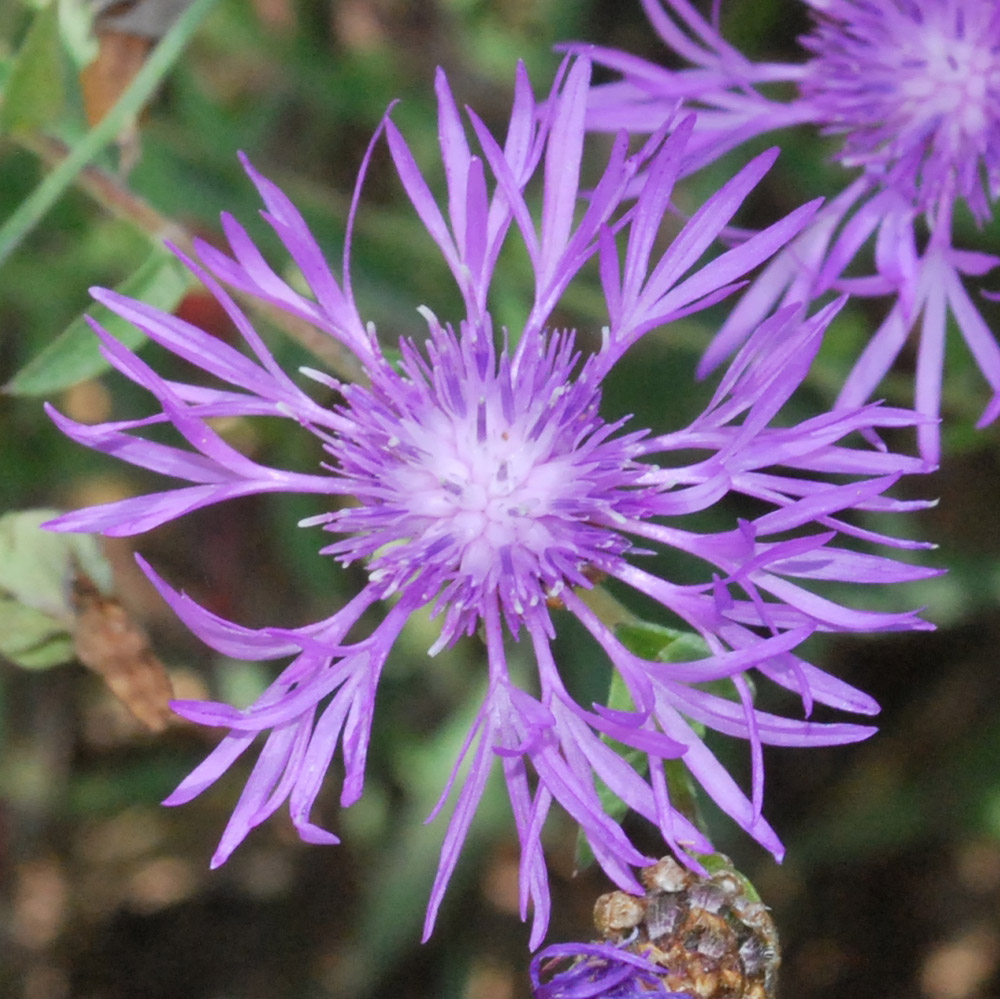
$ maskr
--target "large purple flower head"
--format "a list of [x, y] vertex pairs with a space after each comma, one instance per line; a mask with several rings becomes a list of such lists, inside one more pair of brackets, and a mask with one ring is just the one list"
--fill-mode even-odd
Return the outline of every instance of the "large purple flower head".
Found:
[[[315, 494], [321, 513], [302, 524], [334, 535], [323, 553], [366, 569], [366, 585], [331, 617], [296, 629], [242, 627], [207, 612], [145, 567], [164, 597], [192, 630], [226, 656], [291, 660], [260, 700], [242, 711], [224, 704], [180, 702], [174, 708], [188, 719], [229, 732], [167, 801], [179, 805], [204, 791], [262, 735], [265, 742], [212, 862], [220, 865], [251, 830], [285, 802], [303, 839], [336, 843], [310, 813], [338, 744], [344, 761], [343, 806], [361, 796], [378, 680], [400, 631], [414, 611], [429, 606], [441, 625], [432, 652], [478, 631], [485, 649], [489, 687], [441, 800], [456, 796], [426, 919], [429, 933], [491, 768], [500, 764], [521, 843], [521, 915], [534, 905], [533, 946], [544, 936], [550, 904], [540, 834], [553, 800], [579, 822], [597, 860], [622, 889], [640, 891], [632, 868], [649, 862], [602, 806], [605, 789], [655, 824], [677, 852], [710, 850], [706, 838], [672, 802], [662, 761], [679, 758], [720, 807], [777, 856], [783, 847], [762, 815], [762, 745], [828, 745], [862, 739], [871, 727], [808, 721], [814, 701], [869, 715], [878, 709], [870, 698], [803, 661], [793, 650], [812, 632], [923, 628], [917, 615], [853, 610], [808, 588], [812, 580], [888, 583], [924, 577], [927, 571], [843, 547], [836, 538], [892, 541], [840, 518], [848, 510], [901, 510], [913, 506], [884, 495], [901, 474], [923, 469], [918, 459], [840, 442], [853, 432], [913, 424], [911, 412], [867, 405], [772, 428], [770, 423], [807, 371], [835, 305], [806, 320], [790, 308], [762, 322], [730, 368], [705, 412], [688, 427], [657, 435], [600, 415], [602, 382], [625, 351], [649, 330], [720, 299], [749, 271], [799, 233], [816, 208], [809, 205], [700, 267], [698, 262], [773, 160], [773, 152], [758, 157], [709, 199], [665, 250], [653, 248], [691, 132], [691, 120], [629, 155], [627, 135], [619, 136], [585, 207], [579, 189], [590, 65], [582, 59], [565, 65], [547, 102], [537, 105], [523, 70], [503, 145], [469, 112], [480, 153], [474, 154], [443, 73], [437, 78], [440, 147], [448, 195], [440, 207], [399, 131], [387, 116], [381, 129], [405, 192], [460, 288], [465, 312], [450, 324], [419, 307], [422, 333], [397, 338], [399, 356], [387, 358], [373, 326], [362, 320], [350, 282], [350, 231], [340, 275], [335, 276], [298, 212], [280, 190], [246, 163], [276, 231], [312, 294], [302, 294], [274, 272], [234, 218], [222, 217], [232, 256], [203, 244], [188, 265], [226, 309], [250, 349], [244, 354], [170, 314], [102, 289], [94, 297], [199, 370], [200, 385], [166, 380], [95, 324], [108, 361], [157, 400], [152, 417], [85, 427], [53, 411], [57, 425], [78, 442], [181, 481], [163, 491], [67, 514], [50, 525], [60, 530], [134, 535], [206, 505], [253, 493], [283, 491]], [[340, 394], [337, 406], [321, 406], [281, 369], [223, 284], [309, 321], [354, 357], [366, 380], [347, 384], [310, 368], [303, 374]], [[680, 663], [625, 641], [594, 584], [605, 576], [657, 603], [704, 644]], [[614, 708], [579, 705], [566, 690], [551, 644], [562, 616], [573, 614], [604, 652], [628, 696]], [[278, 417], [315, 440], [316, 468], [308, 473], [263, 467], [231, 447], [211, 426], [217, 416]], [[515, 238], [526, 248], [534, 276], [534, 299], [519, 330], [493, 330], [488, 306], [491, 283], [502, 245]], [[592, 342], [551, 326], [553, 311], [582, 266], [596, 256], [607, 303], [606, 326]], [[695, 533], [682, 520], [734, 491], [754, 497], [759, 515], [719, 534]], [[701, 739], [705, 726], [750, 742], [754, 785], [746, 795]], [[753, 669], [802, 697], [807, 719], [788, 719], [757, 709], [747, 671]], [[702, 583], [680, 585], [643, 567], [650, 549], [682, 552], [706, 563]], [[530, 690], [514, 684], [507, 666], [510, 641], [527, 641], [538, 667]], [[180, 447], [143, 437], [145, 428], [167, 423], [183, 437]], [[375, 604], [385, 608], [381, 622], [360, 638], [347, 638]], [[525, 194], [530, 178], [541, 174], [540, 221]], [[614, 749], [612, 740], [638, 752], [631, 761]], [[630, 190], [641, 171], [645, 179], [636, 201]], [[728, 680], [729, 695], [703, 683]]]
[[[837, 403], [853, 407], [870, 397], [915, 329], [920, 328], [915, 393], [917, 409], [928, 418], [918, 432], [923, 455], [935, 463], [939, 456], [939, 417], [945, 334], [950, 313], [994, 394], [978, 425], [989, 423], [1000, 413], [1000, 349], [962, 280], [983, 275], [1000, 263], [1000, 257], [960, 249], [952, 243], [955, 206], [965, 205], [979, 224], [989, 220], [1000, 189], [1000, 7], [992, 0], [804, 0], [813, 11], [814, 29], [800, 40], [809, 57], [800, 64], [753, 63], [731, 46], [686, 0], [641, 0], [652, 24], [667, 46], [694, 66], [674, 72], [611, 49], [589, 50], [593, 59], [621, 73], [623, 80], [594, 88], [589, 118], [592, 128], [648, 132], [675, 115], [678, 101], [699, 113], [684, 172], [694, 171], [757, 135], [805, 124], [841, 140], [837, 159], [856, 175], [815, 218], [807, 230], [772, 262], [732, 313], [704, 355], [702, 373], [714, 369], [778, 302], [809, 301], [837, 286], [861, 295], [891, 295], [889, 311], [844, 385]], [[873, 245], [876, 274], [845, 277], [845, 270], [867, 245]], [[795, 85], [796, 93], [788, 101], [775, 100], [760, 89], [778, 81]]]

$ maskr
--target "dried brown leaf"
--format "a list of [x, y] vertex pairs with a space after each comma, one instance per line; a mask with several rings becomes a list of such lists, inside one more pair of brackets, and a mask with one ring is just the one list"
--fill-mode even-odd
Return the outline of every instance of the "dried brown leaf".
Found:
[[168, 704], [174, 696], [170, 678], [165, 667], [152, 650], [146, 632], [114, 597], [105, 596], [85, 574], [77, 573], [73, 586], [73, 604], [75, 612], [74, 645], [76, 654], [81, 663], [101, 676], [111, 691], [143, 725], [154, 732], [161, 732], [176, 719]]

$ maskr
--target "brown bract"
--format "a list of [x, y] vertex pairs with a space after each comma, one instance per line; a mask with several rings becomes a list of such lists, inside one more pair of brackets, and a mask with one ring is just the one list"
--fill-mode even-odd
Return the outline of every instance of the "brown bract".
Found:
[[617, 891], [601, 896], [594, 907], [595, 926], [606, 941], [640, 955], [667, 970], [662, 982], [669, 991], [687, 992], [701, 999], [773, 999], [780, 957], [777, 932], [767, 907], [748, 893], [748, 883], [732, 869], [723, 869], [703, 879], [667, 856], [641, 873], [647, 893], [640, 897]]

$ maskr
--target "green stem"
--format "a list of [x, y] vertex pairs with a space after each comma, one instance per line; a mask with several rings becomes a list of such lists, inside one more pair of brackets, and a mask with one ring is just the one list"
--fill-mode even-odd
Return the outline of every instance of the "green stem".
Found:
[[41, 181], [34, 191], [24, 200], [0, 228], [0, 265], [4, 262], [70, 185], [85, 166], [119, 135], [131, 118], [138, 114], [177, 59], [200, 24], [218, 0], [194, 0], [157, 45], [133, 80], [104, 118], [88, 131], [72, 149], [67, 157]]

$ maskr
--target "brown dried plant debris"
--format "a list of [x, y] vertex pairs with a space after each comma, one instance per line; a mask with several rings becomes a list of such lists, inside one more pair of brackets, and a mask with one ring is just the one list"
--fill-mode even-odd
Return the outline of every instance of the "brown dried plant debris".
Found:
[[114, 596], [105, 596], [85, 573], [77, 572], [72, 584], [72, 603], [75, 613], [73, 633], [75, 652], [81, 663], [102, 677], [110, 690], [146, 728], [156, 734], [179, 720], [168, 706], [174, 695], [170, 677], [164, 665], [151, 649], [147, 633]]

